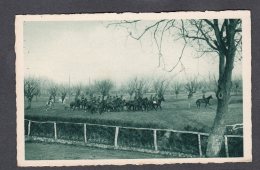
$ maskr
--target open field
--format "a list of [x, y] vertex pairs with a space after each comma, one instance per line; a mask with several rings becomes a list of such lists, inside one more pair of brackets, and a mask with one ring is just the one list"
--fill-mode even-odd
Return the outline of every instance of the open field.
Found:
[[76, 146], [70, 145], [56, 144], [40, 143], [30, 142], [26, 142], [25, 147], [25, 159], [28, 160], [59, 160], [92, 159], [132, 159], [159, 158], [163, 158], [167, 157], [165, 155], [153, 154], [137, 152], [127, 151], [116, 150], [104, 149], [95, 148], [82, 146]]
[[[114, 112], [104, 113], [100, 116], [98, 113], [92, 114], [91, 113], [78, 110], [72, 111], [68, 111], [64, 110], [64, 105], [55, 102], [55, 106], [51, 109], [47, 111], [45, 105], [47, 99], [43, 97], [38, 98], [36, 102], [35, 99], [32, 104], [32, 108], [29, 110], [25, 110], [25, 117], [33, 119], [37, 119], [63, 121], [90, 122], [106, 124], [122, 125], [144, 127], [152, 127], [169, 128], [179, 130], [184, 130], [185, 127], [189, 126], [194, 128], [201, 129], [206, 132], [209, 132], [214, 120], [216, 112], [216, 99], [211, 100], [211, 106], [206, 108], [202, 107], [200, 109], [196, 108], [195, 101], [202, 96], [200, 95], [195, 95], [191, 101], [191, 108], [188, 108], [188, 102], [186, 94], [181, 94], [176, 100], [176, 97], [172, 95], [165, 95], [165, 99], [166, 101], [162, 103], [162, 110], [155, 111], [141, 112], [142, 111], [130, 112], [125, 111], [123, 112]], [[229, 106], [229, 113], [227, 116], [227, 124], [242, 123], [243, 118], [242, 99], [242, 95], [238, 95], [236, 96], [232, 96]]]

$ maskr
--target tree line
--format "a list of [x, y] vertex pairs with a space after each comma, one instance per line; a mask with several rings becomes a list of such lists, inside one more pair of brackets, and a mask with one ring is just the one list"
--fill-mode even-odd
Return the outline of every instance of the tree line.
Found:
[[[214, 76], [210, 76], [206, 79], [199, 80], [197, 77], [189, 78], [185, 82], [176, 80], [177, 81], [170, 81], [166, 79], [158, 78], [154, 80], [136, 77], [130, 79], [121, 85], [119, 86], [114, 82], [110, 79], [98, 80], [91, 84], [86, 84], [80, 83], [71, 85], [64, 83], [56, 83], [52, 80], [46, 79], [39, 77], [34, 77], [30, 76], [25, 78], [24, 83], [24, 96], [27, 100], [27, 104], [26, 109], [31, 109], [31, 104], [34, 98], [37, 102], [39, 96], [47, 96], [57, 102], [57, 99], [64, 103], [65, 99], [70, 97], [72, 101], [73, 100], [82, 96], [87, 96], [92, 97], [95, 95], [99, 95], [103, 99], [107, 96], [113, 94], [126, 96], [129, 100], [133, 100], [133, 98], [137, 98], [142, 97], [147, 94], [153, 94], [158, 96], [162, 96], [166, 93], [175, 96], [175, 98], [178, 98], [180, 93], [187, 94], [187, 99], [192, 98], [195, 93], [198, 93], [204, 95], [208, 92], [216, 92], [217, 84]], [[242, 91], [242, 82], [241, 78], [237, 78], [233, 80], [233, 84], [232, 88], [234, 93], [237, 94]]]

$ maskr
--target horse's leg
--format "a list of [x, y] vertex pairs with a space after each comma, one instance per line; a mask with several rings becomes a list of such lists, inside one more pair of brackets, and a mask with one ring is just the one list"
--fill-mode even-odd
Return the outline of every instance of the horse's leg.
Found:
[[160, 104], [157, 106], [161, 109], [159, 110], [162, 110], [162, 108]]
[[155, 110], [157, 111], [157, 105], [153, 105]]
[[101, 116], [102, 112], [102, 108], [97, 109], [99, 110], [99, 113]]

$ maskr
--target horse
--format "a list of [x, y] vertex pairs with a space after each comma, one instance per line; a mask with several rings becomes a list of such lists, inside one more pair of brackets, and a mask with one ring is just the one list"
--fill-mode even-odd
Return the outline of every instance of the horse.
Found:
[[80, 99], [75, 99], [75, 101], [70, 102], [70, 108], [71, 110], [75, 110], [77, 107], [79, 111], [81, 103]]
[[144, 111], [148, 111], [149, 107], [149, 101], [147, 97], [146, 97], [142, 99], [142, 110]]
[[206, 106], [211, 104], [209, 103], [210, 99], [214, 99], [213, 98], [211, 94], [210, 96], [206, 98], [198, 99], [196, 102], [197, 108], [200, 108], [201, 103], [205, 103], [205, 108], [208, 107]]
[[154, 110], [155, 108], [156, 112], [159, 107], [161, 111], [162, 110], [161, 103], [161, 102], [165, 101], [164, 97], [162, 96], [160, 96], [160, 97], [152, 102], [152, 106]]
[[52, 109], [54, 105], [54, 100], [51, 96], [48, 101], [46, 103], [46, 108], [47, 106], [46, 111], [48, 111], [50, 109]]
[[135, 109], [135, 102], [132, 100], [128, 101], [127, 102], [126, 100], [125, 105], [127, 109], [127, 111], [134, 111]]

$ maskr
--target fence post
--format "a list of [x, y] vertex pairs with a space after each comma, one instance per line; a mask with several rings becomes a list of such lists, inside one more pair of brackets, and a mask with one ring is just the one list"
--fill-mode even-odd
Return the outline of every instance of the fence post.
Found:
[[84, 123], [84, 142], [87, 143], [86, 128], [86, 123]]
[[155, 152], [156, 151], [158, 151], [157, 140], [157, 130], [155, 128], [153, 131], [154, 143]]
[[225, 147], [226, 157], [229, 157], [229, 153], [228, 144], [228, 138], [225, 134], [224, 138], [225, 136]]
[[114, 145], [115, 148], [118, 148], [118, 142], [117, 144], [118, 140], [119, 127], [117, 126], [115, 130], [115, 134]]
[[56, 122], [54, 122], [54, 135], [55, 141], [57, 138], [57, 133]]
[[28, 131], [27, 135], [30, 136], [30, 130], [31, 124], [31, 120], [29, 120], [28, 127]]
[[200, 157], [202, 157], [202, 153], [201, 142], [201, 136], [198, 132], [198, 143], [199, 147], [198, 145], [199, 149], [199, 153]]

